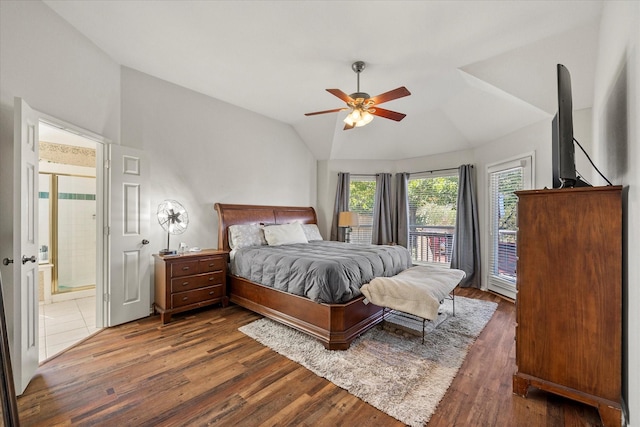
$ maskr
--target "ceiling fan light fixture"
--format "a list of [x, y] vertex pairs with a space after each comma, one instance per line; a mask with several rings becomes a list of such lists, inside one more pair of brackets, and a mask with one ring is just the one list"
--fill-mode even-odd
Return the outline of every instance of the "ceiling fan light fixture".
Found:
[[366, 110], [361, 113], [361, 118], [355, 125], [356, 127], [360, 127], [365, 125], [371, 122], [372, 121], [374, 116]]
[[355, 127], [361, 127], [369, 123], [373, 120], [373, 115], [360, 107], [355, 107], [346, 117], [344, 120], [344, 123], [350, 126]]
[[359, 121], [361, 117], [360, 112], [358, 108], [354, 108], [344, 119], [344, 123], [350, 125], [348, 126], [353, 126]]

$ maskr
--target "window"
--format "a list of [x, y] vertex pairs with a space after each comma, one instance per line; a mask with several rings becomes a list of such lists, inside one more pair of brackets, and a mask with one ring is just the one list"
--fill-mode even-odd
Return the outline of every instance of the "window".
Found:
[[458, 184], [458, 173], [435, 176], [432, 174], [411, 176], [408, 185], [409, 209], [409, 249], [415, 263], [435, 262], [449, 265], [451, 260], [452, 248], [456, 219]]
[[517, 252], [517, 198], [515, 191], [532, 188], [533, 177], [532, 172], [533, 155], [491, 166], [488, 169], [489, 195], [489, 218], [490, 222], [489, 233], [489, 270], [488, 285], [491, 290], [515, 299], [515, 288], [517, 273], [516, 268]]
[[351, 176], [350, 181], [350, 189], [349, 210], [358, 214], [359, 227], [353, 227], [350, 239], [351, 243], [364, 244], [371, 244], [372, 240], [372, 228], [376, 183], [375, 176]]

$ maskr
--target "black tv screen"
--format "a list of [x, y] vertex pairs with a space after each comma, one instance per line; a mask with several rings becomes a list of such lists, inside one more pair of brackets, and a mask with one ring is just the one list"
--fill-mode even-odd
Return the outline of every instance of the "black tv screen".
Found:
[[575, 164], [575, 152], [573, 126], [573, 112], [572, 103], [571, 80], [569, 72], [567, 68], [561, 64], [557, 64], [557, 71], [558, 93], [558, 111], [552, 122], [552, 160], [553, 188], [561, 188], [582, 187], [591, 186], [587, 182], [583, 181], [577, 172]]
[[558, 111], [552, 122], [552, 158], [553, 180], [553, 188], [562, 188], [575, 186], [577, 180], [575, 162], [575, 152], [573, 140], [573, 130], [571, 81], [570, 74], [567, 68], [561, 64], [557, 64]]

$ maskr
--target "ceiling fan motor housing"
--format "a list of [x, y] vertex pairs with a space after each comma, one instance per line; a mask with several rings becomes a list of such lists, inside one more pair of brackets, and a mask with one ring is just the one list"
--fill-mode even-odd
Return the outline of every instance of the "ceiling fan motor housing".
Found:
[[360, 92], [356, 92], [349, 95], [352, 99], [356, 100], [360, 98], [361, 99], [365, 100], [370, 98], [370, 97], [368, 93]]

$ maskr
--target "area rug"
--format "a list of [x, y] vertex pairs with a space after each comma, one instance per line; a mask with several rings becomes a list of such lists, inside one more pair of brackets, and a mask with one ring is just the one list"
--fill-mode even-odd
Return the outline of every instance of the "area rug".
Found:
[[347, 351], [328, 351], [316, 340], [293, 329], [265, 318], [258, 320], [239, 328], [240, 331], [288, 358], [300, 364], [398, 420], [410, 426], [422, 426], [427, 423], [450, 385], [463, 362], [469, 349], [497, 308], [497, 303], [460, 297], [455, 297], [455, 316], [452, 315], [452, 302], [447, 299], [441, 308], [442, 315], [427, 330], [424, 346], [421, 342], [422, 326], [420, 321], [418, 337], [416, 332], [390, 325], [375, 327], [355, 340]]

